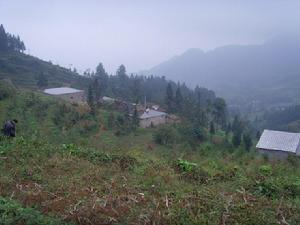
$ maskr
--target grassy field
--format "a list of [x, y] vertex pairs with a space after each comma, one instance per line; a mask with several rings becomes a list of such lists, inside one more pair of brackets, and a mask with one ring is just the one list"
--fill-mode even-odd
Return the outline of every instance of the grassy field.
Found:
[[218, 134], [206, 141], [197, 145], [193, 150], [185, 142], [166, 146], [156, 144], [152, 138], [157, 129], [139, 129], [126, 135], [116, 136], [113, 130], [106, 128], [108, 112], [100, 109], [95, 119], [86, 115], [85, 106], [69, 105], [57, 100], [35, 94], [32, 102], [32, 92], [19, 91], [17, 95], [0, 101], [0, 118], [2, 122], [9, 117], [17, 117], [20, 121], [18, 125], [18, 137], [12, 140], [0, 139], [0, 224], [157, 224], [262, 224], [285, 224], [296, 225], [300, 224], [300, 159], [293, 158], [280, 162], [271, 162], [266, 158], [256, 155], [254, 151], [247, 152], [243, 148], [233, 149], [222, 133]]

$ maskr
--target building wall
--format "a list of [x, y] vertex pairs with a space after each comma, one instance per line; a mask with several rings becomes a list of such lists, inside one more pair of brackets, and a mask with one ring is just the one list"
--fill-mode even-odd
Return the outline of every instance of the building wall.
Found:
[[268, 156], [269, 159], [274, 160], [280, 160], [285, 159], [290, 155], [297, 155], [294, 153], [288, 152], [275, 150], [259, 149], [256, 150], [261, 154], [264, 154]]
[[56, 96], [67, 101], [77, 103], [85, 102], [86, 100], [86, 98], [84, 92], [79, 92], [77, 93], [66, 94], [58, 95]]
[[141, 119], [140, 122], [140, 127], [144, 128], [151, 127], [151, 125], [156, 126], [161, 124], [165, 124], [166, 122], [166, 116], [164, 115], [162, 116], [149, 118], [145, 119]]

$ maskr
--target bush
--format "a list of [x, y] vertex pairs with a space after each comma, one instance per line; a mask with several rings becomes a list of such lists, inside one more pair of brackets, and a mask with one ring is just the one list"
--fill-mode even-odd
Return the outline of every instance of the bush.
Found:
[[162, 145], [169, 145], [175, 143], [177, 136], [175, 129], [171, 127], [163, 126], [165, 127], [161, 127], [154, 133], [153, 137], [155, 142]]
[[263, 181], [258, 181], [256, 185], [256, 191], [255, 191], [257, 194], [265, 196], [271, 198], [278, 197], [280, 194], [280, 188], [277, 183], [272, 180], [265, 180]]
[[176, 170], [181, 174], [181, 178], [182, 178], [189, 181], [200, 183], [207, 183], [209, 176], [209, 174], [204, 170], [196, 164], [194, 163], [189, 162], [185, 160], [180, 159], [176, 161], [175, 166]]
[[6, 80], [1, 80], [0, 83], [0, 100], [6, 99], [6, 98], [14, 96], [16, 93], [16, 89], [12, 83], [10, 81]]
[[262, 165], [261, 167], [260, 165], [259, 171], [264, 175], [270, 175], [272, 172], [272, 167], [269, 165]]
[[285, 184], [283, 188], [285, 191], [286, 195], [287, 195], [294, 198], [298, 196], [300, 196], [300, 179], [294, 182], [289, 184], [290, 183]]
[[181, 126], [179, 127], [179, 131], [181, 138], [183, 141], [188, 143], [193, 146], [194, 146], [200, 142], [202, 142], [208, 139], [208, 132], [205, 128], [191, 124], [189, 125]]
[[193, 168], [197, 166], [197, 165], [198, 164], [189, 162], [186, 160], [179, 159], [177, 162], [177, 166], [184, 172], [188, 172], [192, 171]]

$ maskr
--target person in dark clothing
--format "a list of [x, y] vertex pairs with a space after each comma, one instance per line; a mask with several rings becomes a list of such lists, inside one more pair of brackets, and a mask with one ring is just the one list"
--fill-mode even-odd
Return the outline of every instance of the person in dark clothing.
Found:
[[18, 122], [15, 118], [14, 120], [8, 121], [4, 124], [3, 131], [4, 136], [11, 137], [15, 137], [16, 135], [16, 123], [18, 123]]

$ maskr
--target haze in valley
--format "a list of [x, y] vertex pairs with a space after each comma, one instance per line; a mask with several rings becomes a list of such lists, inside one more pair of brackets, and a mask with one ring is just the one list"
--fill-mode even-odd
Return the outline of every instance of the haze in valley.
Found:
[[129, 72], [136, 72], [149, 69], [174, 56], [179, 55], [191, 48], [199, 48], [206, 51], [223, 45], [236, 44], [244, 45], [253, 44], [260, 44], [275, 36], [294, 31], [300, 27], [299, 11], [300, 5], [299, 1], [268, 0], [264, 1], [257, 0], [199, 1], [191, 0], [183, 3], [179, 0], [157, 1], [136, 1], [132, 0], [118, 1], [114, 0], [100, 1], [93, 0], [83, 1], [60, 0], [46, 1], [30, 0], [26, 1], [10, 0], [0, 0], [0, 20], [10, 32], [19, 34], [27, 45], [27, 53], [67, 67], [75, 67], [81, 72], [88, 68], [94, 69], [98, 63], [102, 61], [109, 73], [114, 73], [120, 64], [125, 64]]

